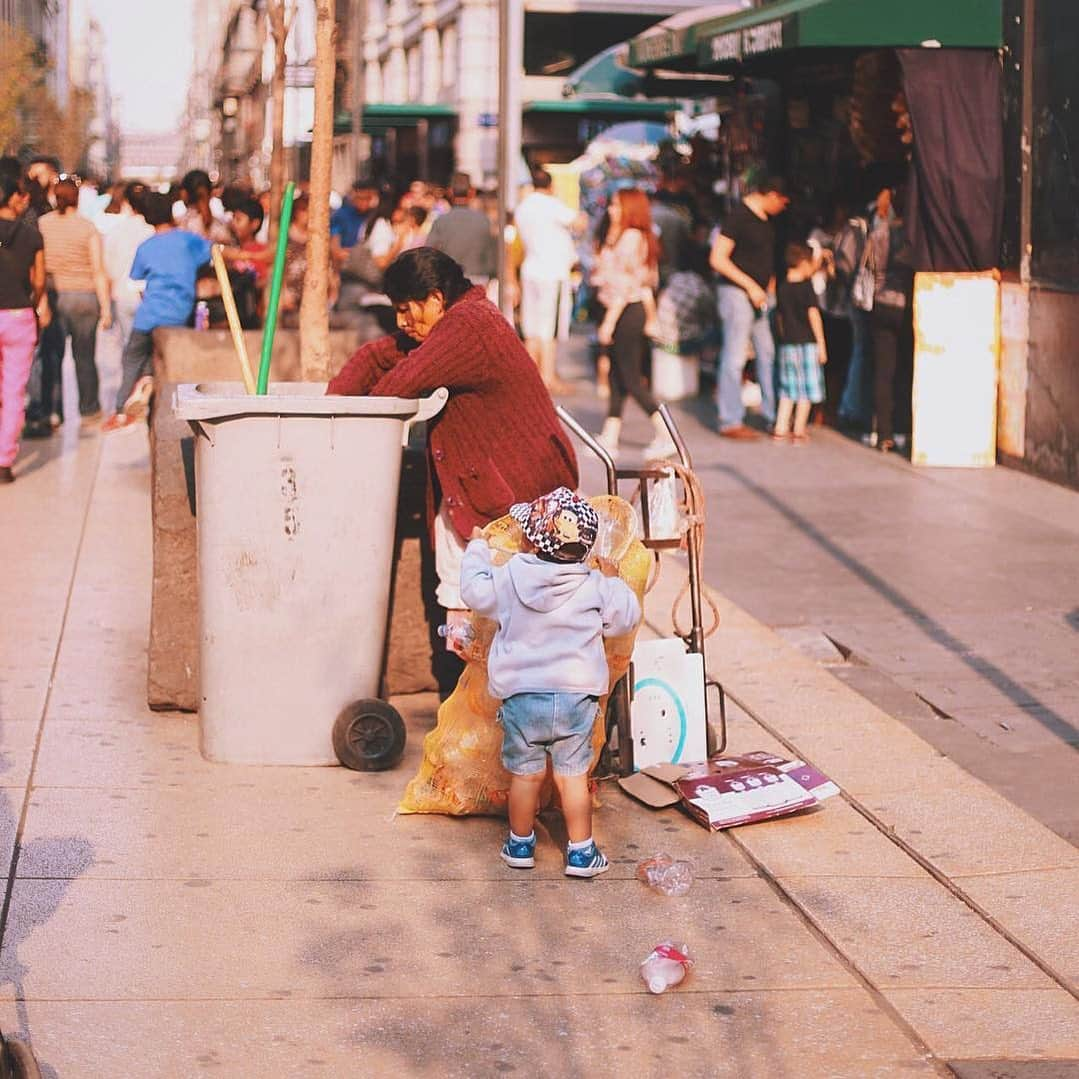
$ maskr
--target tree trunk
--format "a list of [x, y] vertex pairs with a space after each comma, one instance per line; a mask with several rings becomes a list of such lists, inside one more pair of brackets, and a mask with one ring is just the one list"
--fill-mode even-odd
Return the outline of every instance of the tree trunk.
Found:
[[267, 11], [271, 37], [274, 43], [275, 62], [271, 84], [272, 118], [272, 141], [270, 171], [270, 188], [271, 192], [269, 216], [270, 244], [275, 242], [282, 198], [287, 177], [283, 139], [287, 56], [286, 45], [295, 11], [295, 1], [290, 6], [292, 10], [286, 11], [286, 0], [268, 0]]
[[312, 139], [308, 237], [305, 274], [300, 313], [301, 363], [304, 381], [328, 380], [330, 360], [328, 308], [330, 256], [330, 200], [334, 123], [336, 54], [335, 49], [335, 0], [317, 0], [314, 122]]

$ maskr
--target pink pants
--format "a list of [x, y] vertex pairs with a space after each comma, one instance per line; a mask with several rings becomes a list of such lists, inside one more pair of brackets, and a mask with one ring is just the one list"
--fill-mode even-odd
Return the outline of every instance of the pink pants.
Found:
[[25, 393], [33, 359], [37, 338], [37, 322], [32, 308], [0, 309], [0, 467], [12, 466], [16, 458], [25, 414]]

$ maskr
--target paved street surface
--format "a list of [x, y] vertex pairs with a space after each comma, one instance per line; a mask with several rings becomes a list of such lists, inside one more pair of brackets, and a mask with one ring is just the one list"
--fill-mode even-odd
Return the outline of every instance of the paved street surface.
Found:
[[[880, 454], [829, 429], [816, 429], [809, 447], [724, 441], [714, 436], [715, 409], [701, 401], [674, 411], [688, 438], [709, 505], [705, 560], [708, 582], [763, 622], [830, 666], [831, 671], [1072, 843], [1079, 844], [1079, 494], [1010, 470], [913, 469], [905, 459]], [[627, 406], [626, 462], [632, 462], [651, 434], [634, 405]], [[584, 392], [565, 402], [597, 431], [602, 405]], [[581, 338], [575, 337], [565, 367], [584, 378]]]
[[[1074, 758], [1075, 662], [1067, 647], [1079, 513], [1075, 495], [1009, 474], [921, 474], [826, 435], [802, 451], [766, 444], [726, 447], [692, 422], [687, 427], [710, 494], [709, 578], [718, 589], [724, 628], [709, 641], [708, 664], [732, 693], [731, 748], [799, 751], [836, 779], [844, 793], [811, 814], [712, 836], [675, 810], [648, 812], [605, 784], [596, 828], [614, 867], [596, 882], [568, 881], [561, 872], [559, 819], [545, 819], [536, 871], [510, 871], [497, 858], [503, 822], [393, 815], [437, 706], [430, 695], [398, 699], [411, 727], [405, 762], [391, 773], [361, 775], [338, 769], [255, 769], [208, 764], [198, 755], [196, 717], [145, 710], [150, 551], [147, 450], [140, 432], [36, 447], [3, 499], [0, 653], [0, 837], [10, 872], [2, 926], [0, 1028], [30, 1038], [49, 1076], [677, 1075], [758, 1077], [946, 1075], [1074, 1076], [1079, 1057], [1079, 860], [1066, 823], [1029, 801], [1046, 826], [1017, 806], [1003, 777], [986, 786], [927, 720], [873, 702], [917, 692], [952, 719], [932, 717], [1014, 768]], [[659, 998], [646, 993], [636, 964], [665, 936], [689, 941], [698, 963], [684, 985]], [[697, 860], [696, 885], [680, 900], [654, 895], [633, 879], [636, 861], [659, 848]], [[666, 633], [678, 576], [672, 561], [648, 601], [649, 632]], [[818, 628], [865, 662], [827, 666]], [[574, 407], [594, 419], [596, 402], [582, 395]]]

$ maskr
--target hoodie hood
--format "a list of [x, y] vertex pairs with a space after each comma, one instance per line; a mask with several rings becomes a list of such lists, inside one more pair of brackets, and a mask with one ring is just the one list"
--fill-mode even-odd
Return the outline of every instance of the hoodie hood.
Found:
[[530, 554], [513, 557], [507, 565], [509, 576], [518, 598], [523, 605], [533, 610], [546, 613], [556, 610], [566, 604], [589, 578], [590, 570], [584, 563], [561, 564], [544, 561]]

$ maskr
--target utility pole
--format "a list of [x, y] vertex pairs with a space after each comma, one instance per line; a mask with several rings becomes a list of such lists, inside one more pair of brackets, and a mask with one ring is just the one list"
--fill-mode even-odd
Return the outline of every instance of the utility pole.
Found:
[[508, 291], [508, 254], [505, 239], [509, 215], [516, 206], [517, 196], [516, 184], [522, 137], [521, 128], [521, 87], [523, 71], [523, 52], [524, 18], [523, 0], [499, 0], [499, 119], [498, 160], [498, 223], [499, 233], [498, 256], [499, 306], [510, 320], [513, 314]]
[[353, 180], [367, 173], [367, 142], [363, 130], [363, 116], [366, 92], [365, 41], [368, 0], [347, 0], [351, 5], [350, 13], [352, 92], [350, 159], [351, 163], [351, 176]]

